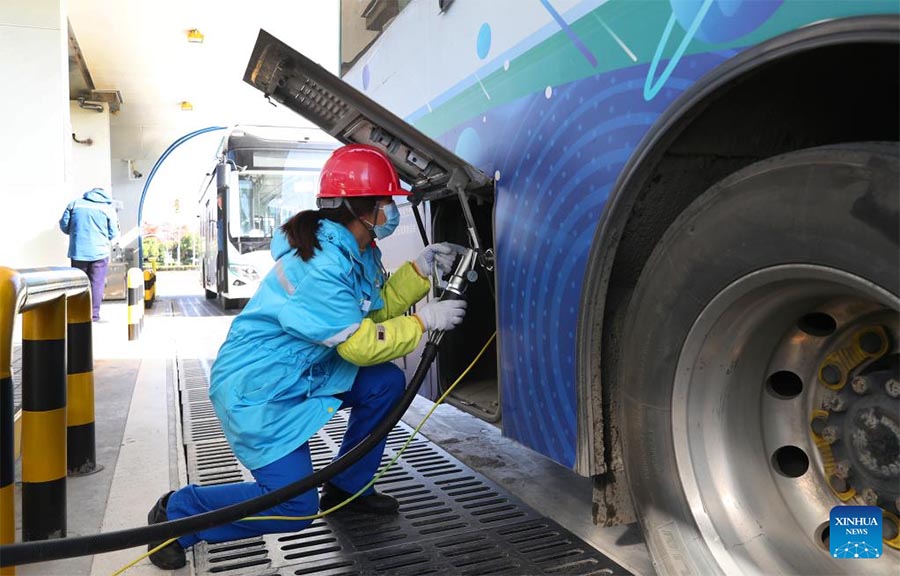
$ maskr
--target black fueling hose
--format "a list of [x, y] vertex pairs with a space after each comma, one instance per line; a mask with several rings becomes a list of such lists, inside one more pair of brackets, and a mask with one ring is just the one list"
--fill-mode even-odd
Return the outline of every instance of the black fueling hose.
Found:
[[[337, 474], [345, 470], [366, 454], [392, 430], [414, 399], [437, 353], [438, 345], [428, 340], [416, 370], [399, 402], [367, 437], [344, 455], [323, 468], [302, 479], [259, 497], [210, 512], [147, 526], [87, 536], [11, 544], [0, 547], [0, 567], [5, 567], [109, 552], [166, 540], [194, 533], [217, 526], [234, 522], [276, 506], [319, 486]], [[458, 297], [445, 291], [443, 299]]]

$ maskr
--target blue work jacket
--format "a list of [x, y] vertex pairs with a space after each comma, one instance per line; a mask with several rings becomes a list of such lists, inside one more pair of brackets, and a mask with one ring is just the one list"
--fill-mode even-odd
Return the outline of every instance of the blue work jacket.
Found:
[[270, 464], [298, 448], [324, 426], [342, 403], [336, 396], [351, 389], [359, 367], [339, 357], [335, 348], [357, 330], [366, 315], [385, 306], [380, 293], [384, 280], [380, 252], [374, 245], [361, 252], [353, 235], [345, 226], [323, 219], [317, 234], [321, 247], [307, 263], [299, 257], [279, 229], [273, 239], [271, 250], [276, 264], [263, 280], [257, 292], [235, 319], [211, 369], [210, 399], [221, 422], [224, 433], [238, 459], [251, 470]]
[[112, 205], [111, 195], [102, 188], [95, 188], [84, 193], [83, 197], [68, 204], [59, 222], [59, 227], [62, 232], [70, 236], [68, 255], [71, 260], [86, 261], [96, 261], [110, 257], [110, 242], [120, 234], [116, 213]]

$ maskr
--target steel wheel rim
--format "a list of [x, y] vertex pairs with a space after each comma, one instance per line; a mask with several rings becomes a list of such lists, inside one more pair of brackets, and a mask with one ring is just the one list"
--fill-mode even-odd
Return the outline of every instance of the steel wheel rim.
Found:
[[[798, 264], [771, 267], [742, 277], [721, 291], [698, 316], [683, 344], [675, 374], [672, 402], [672, 429], [678, 477], [703, 540], [722, 572], [813, 573], [853, 570], [855, 566], [835, 563], [822, 543], [821, 537], [831, 506], [841, 503], [827, 484], [823, 459], [808, 428], [809, 416], [825, 396], [816, 378], [824, 353], [865, 323], [890, 323], [892, 353], [896, 353], [899, 300], [895, 295], [860, 277], [832, 268]], [[799, 329], [797, 320], [824, 309], [838, 318], [836, 329], [829, 335], [811, 335]], [[766, 381], [778, 370], [789, 370], [800, 376], [802, 388], [796, 395], [790, 385], [779, 396]], [[890, 568], [891, 562], [865, 565], [866, 570]], [[885, 545], [884, 553], [900, 559], [900, 554]], [[808, 464], [803, 472], [804, 453]]]

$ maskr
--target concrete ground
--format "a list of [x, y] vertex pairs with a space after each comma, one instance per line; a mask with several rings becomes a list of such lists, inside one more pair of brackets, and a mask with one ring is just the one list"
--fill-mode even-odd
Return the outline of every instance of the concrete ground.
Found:
[[[212, 360], [231, 323], [232, 314], [183, 317], [167, 298], [202, 293], [195, 272], [161, 273], [157, 280], [158, 306], [146, 320], [140, 339], [127, 341], [127, 312], [124, 302], [105, 302], [101, 311], [104, 322], [94, 324], [97, 460], [102, 469], [91, 475], [67, 480], [68, 536], [79, 536], [145, 525], [147, 512], [159, 495], [186, 482], [183, 454], [180, 450], [180, 429], [174, 394], [177, 389], [176, 357]], [[601, 529], [591, 523], [591, 481], [501, 436], [499, 429], [447, 405], [442, 405], [423, 428], [423, 434], [463, 462], [507, 489], [539, 512], [551, 518], [635, 574], [653, 574], [653, 568], [636, 525]], [[110, 575], [144, 553], [144, 549], [129, 550], [18, 567], [18, 575]], [[433, 404], [419, 397], [403, 419], [415, 427]], [[130, 575], [158, 576], [161, 572], [144, 560], [126, 572]], [[184, 576], [191, 573], [191, 564], [174, 574]], [[17, 516], [21, 512], [17, 493]]]

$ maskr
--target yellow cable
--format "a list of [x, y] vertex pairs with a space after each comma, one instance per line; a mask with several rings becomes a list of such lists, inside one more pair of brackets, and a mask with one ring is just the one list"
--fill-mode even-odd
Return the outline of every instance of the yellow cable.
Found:
[[[446, 398], [459, 382], [467, 375], [480, 359], [497, 336], [495, 331], [465, 370], [461, 373], [433, 405], [392, 460], [385, 465], [373, 478], [370, 482], [346, 500], [328, 510], [322, 511], [314, 515], [297, 517], [289, 516], [255, 516], [243, 518], [238, 522], [249, 521], [278, 520], [297, 521], [314, 520], [332, 513], [342, 508], [357, 498], [370, 487], [374, 485], [398, 460], [436, 409]], [[118, 576], [142, 560], [178, 539], [173, 537], [151, 550], [143, 554], [127, 565], [115, 572], [112, 576]]]
[[161, 544], [152, 549], [138, 557], [133, 561], [114, 572], [112, 576], [118, 576], [142, 560], [155, 553], [171, 543], [177, 540], [177, 538], [172, 538], [165, 541]]

